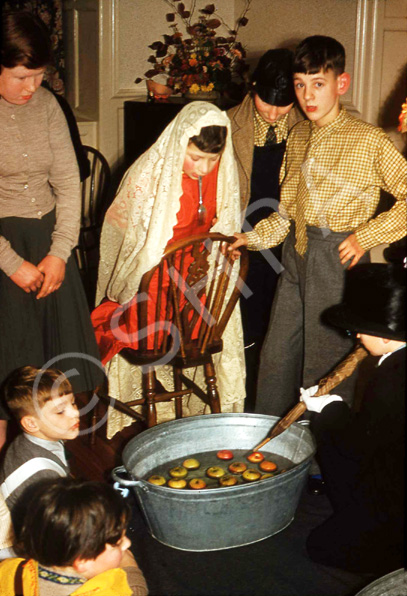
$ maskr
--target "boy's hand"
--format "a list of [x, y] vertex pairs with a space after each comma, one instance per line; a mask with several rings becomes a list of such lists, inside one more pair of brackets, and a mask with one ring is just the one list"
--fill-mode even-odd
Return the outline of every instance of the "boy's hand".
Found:
[[60, 288], [65, 276], [65, 262], [59, 257], [48, 255], [39, 263], [38, 268], [45, 276], [41, 289], [36, 298], [39, 299], [47, 296]]
[[335, 401], [344, 401], [340, 396], [331, 394], [326, 394], [321, 396], [315, 397], [314, 396], [318, 389], [318, 384], [307, 389], [300, 388], [300, 401], [305, 403], [308, 411], [320, 413], [325, 406]]
[[350, 269], [355, 266], [366, 251], [362, 249], [357, 240], [355, 234], [350, 234], [338, 247], [339, 252], [339, 256], [341, 264], [344, 264], [351, 259], [353, 259], [349, 266], [349, 270]]
[[238, 247], [243, 246], [247, 246], [248, 242], [246, 234], [242, 233], [234, 233], [234, 237], [236, 238], [236, 241], [228, 247], [228, 251], [230, 255], [233, 260], [237, 260], [240, 256], [241, 254], [239, 250], [238, 251]]

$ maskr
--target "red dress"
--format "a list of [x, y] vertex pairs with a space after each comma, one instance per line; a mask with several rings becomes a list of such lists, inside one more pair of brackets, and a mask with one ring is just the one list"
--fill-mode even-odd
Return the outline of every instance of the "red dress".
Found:
[[[122, 349], [126, 347], [138, 348], [137, 293], [128, 305], [121, 305], [113, 301], [105, 300], [93, 311], [91, 317], [100, 353], [102, 363], [105, 364], [109, 361]], [[169, 245], [178, 240], [197, 234], [207, 234], [212, 226], [212, 221], [216, 216], [216, 194], [218, 167], [218, 163], [213, 171], [202, 179], [202, 186], [203, 204], [206, 210], [206, 218], [203, 224], [198, 223], [198, 208], [199, 202], [198, 181], [193, 179], [183, 173], [182, 182], [183, 193], [180, 200], [180, 208], [177, 214], [177, 222], [173, 229], [173, 235], [167, 244]], [[148, 322], [153, 323], [155, 319], [155, 309], [158, 292], [158, 274], [151, 279], [148, 300]], [[169, 279], [166, 275], [162, 284], [163, 290], [169, 286]], [[189, 266], [192, 259], [185, 258], [184, 265], [185, 271]], [[163, 299], [161, 307], [164, 321], [166, 305]], [[179, 306], [182, 308], [185, 299]], [[148, 343], [149, 348], [154, 347]]]

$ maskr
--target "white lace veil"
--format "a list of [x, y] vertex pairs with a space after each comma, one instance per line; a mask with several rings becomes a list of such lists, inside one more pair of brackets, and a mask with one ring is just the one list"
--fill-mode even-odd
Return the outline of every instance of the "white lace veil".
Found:
[[128, 302], [137, 292], [142, 275], [159, 262], [166, 246], [173, 234], [173, 228], [176, 223], [182, 192], [182, 169], [189, 138], [199, 134], [202, 127], [213, 125], [227, 126], [228, 131], [225, 148], [220, 161], [217, 188], [217, 224], [210, 230], [230, 235], [241, 228], [238, 177], [233, 152], [230, 123], [226, 114], [210, 103], [194, 101], [184, 107], [174, 120], [170, 123], [152, 147], [136, 160], [126, 173], [116, 196], [106, 214], [101, 237], [99, 271], [97, 293], [97, 305], [105, 296], [122, 304]]

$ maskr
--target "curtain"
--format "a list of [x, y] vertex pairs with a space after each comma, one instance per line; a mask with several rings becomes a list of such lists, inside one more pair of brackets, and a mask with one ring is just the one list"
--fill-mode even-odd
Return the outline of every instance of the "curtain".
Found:
[[49, 31], [51, 36], [54, 58], [54, 62], [47, 72], [44, 78], [56, 93], [60, 94], [64, 94], [64, 72], [65, 64], [63, 42], [62, 11], [62, 0], [5, 0], [3, 6], [4, 10], [8, 10], [17, 11], [22, 10], [34, 13], [43, 20]]

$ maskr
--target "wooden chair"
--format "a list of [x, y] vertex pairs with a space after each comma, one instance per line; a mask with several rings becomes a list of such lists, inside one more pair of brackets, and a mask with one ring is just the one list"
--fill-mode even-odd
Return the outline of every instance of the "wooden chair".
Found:
[[[159, 289], [154, 314], [155, 330], [146, 337], [139, 337], [138, 349], [124, 348], [120, 353], [127, 361], [142, 368], [142, 398], [124, 403], [100, 394], [101, 400], [139, 421], [143, 417], [149, 427], [157, 424], [156, 402], [175, 400], [175, 418], [182, 418], [182, 396], [193, 392], [208, 405], [213, 413], [219, 413], [221, 409], [212, 355], [222, 350], [222, 335], [241, 292], [247, 272], [248, 260], [245, 248], [239, 260], [233, 262], [226, 248], [236, 239], [219, 234], [209, 234], [189, 237], [168, 246], [160, 263], [143, 276], [140, 284], [139, 295], [144, 292], [148, 294], [152, 279], [158, 280]], [[161, 363], [172, 364], [175, 391], [166, 391], [156, 378], [155, 367]], [[183, 368], [203, 366], [206, 385], [206, 392], [183, 374]], [[148, 301], [140, 301], [137, 306], [138, 328], [143, 330], [151, 321], [151, 310], [148, 318]], [[140, 405], [145, 406], [146, 413], [144, 417], [131, 408]], [[232, 269], [237, 273], [235, 282], [231, 282]], [[168, 322], [165, 327], [162, 323], [163, 319]]]
[[108, 206], [107, 202], [111, 176], [110, 168], [105, 158], [97, 149], [84, 145], [84, 149], [90, 162], [90, 176], [82, 181], [81, 188], [82, 205], [81, 212], [81, 224], [78, 245], [75, 252], [77, 262], [88, 298], [89, 306], [93, 308], [99, 255], [99, 242], [101, 229], [105, 212]]

